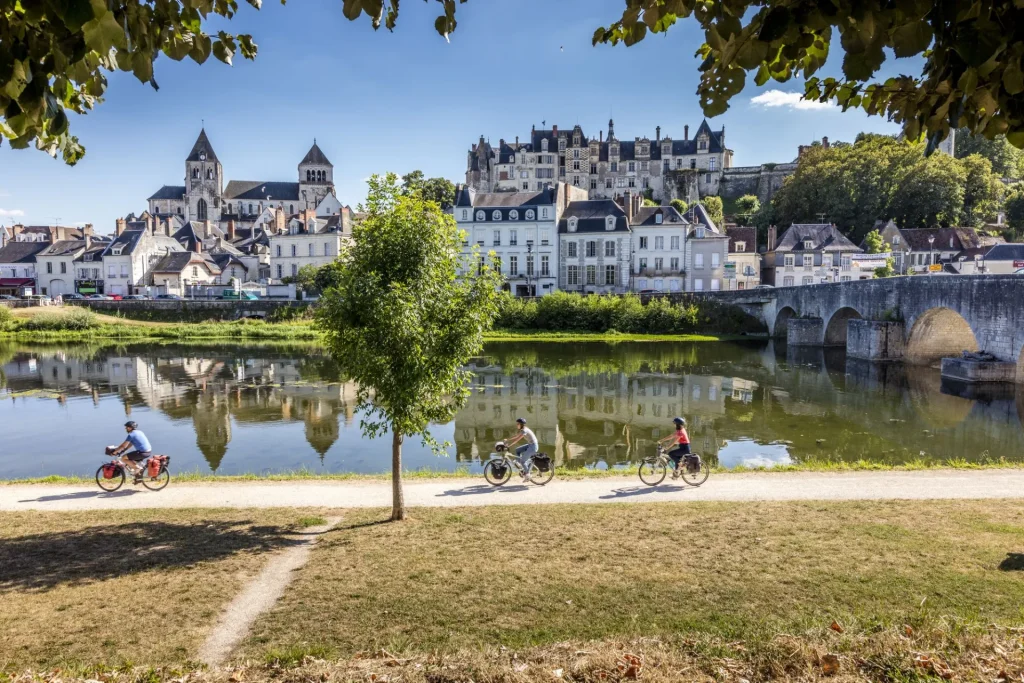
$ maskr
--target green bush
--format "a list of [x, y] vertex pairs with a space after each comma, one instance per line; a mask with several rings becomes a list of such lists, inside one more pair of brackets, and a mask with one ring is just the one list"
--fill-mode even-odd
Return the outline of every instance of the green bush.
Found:
[[42, 312], [22, 322], [19, 329], [34, 331], [76, 331], [89, 329], [97, 326], [96, 316], [90, 311], [82, 308], [74, 307], [69, 310], [61, 311], [50, 311]]
[[5, 329], [13, 319], [13, 315], [10, 309], [6, 306], [0, 304], [0, 330]]

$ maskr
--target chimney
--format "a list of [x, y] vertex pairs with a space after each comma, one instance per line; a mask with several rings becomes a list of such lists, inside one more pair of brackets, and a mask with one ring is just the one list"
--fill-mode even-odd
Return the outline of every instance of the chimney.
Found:
[[660, 143], [660, 126], [656, 126], [656, 142]]
[[275, 211], [275, 232], [284, 232], [286, 229], [286, 219], [283, 207], [278, 206]]
[[822, 146], [825, 150], [830, 148], [830, 144], [827, 136], [826, 136], [822, 138]]
[[212, 236], [212, 230], [211, 221], [205, 220], [203, 224], [203, 239], [208, 238]]
[[123, 218], [118, 218], [116, 221], [116, 229], [115, 233], [117, 237], [124, 233], [127, 228], [127, 221]]
[[228, 220], [227, 227], [227, 237], [229, 241], [234, 241], [236, 238], [236, 229], [235, 222], [233, 218]]
[[58, 235], [59, 231], [56, 226], [52, 226], [48, 228], [48, 239], [51, 244], [58, 242]]
[[558, 130], [557, 125], [553, 125], [552, 128], [552, 137], [557, 140], [558, 132]]
[[[92, 240], [91, 230], [87, 231], [84, 236], [85, 249], [88, 250], [91, 248]], [[92, 226], [87, 226], [90, 227]]]
[[603, 136], [603, 130], [599, 131], [599, 140], [602, 144], [604, 139]]
[[195, 253], [197, 254], [201, 254], [203, 249], [203, 242], [201, 239], [196, 241], [195, 249]]
[[165, 236], [171, 237], [173, 233], [172, 221], [172, 217], [168, 214], [164, 228], [165, 232]]
[[624, 195], [623, 207], [627, 217], [627, 221], [631, 227], [634, 213], [633, 210], [633, 191], [627, 190]]
[[518, 149], [519, 141], [519, 136], [517, 135], [515, 139], [516, 145]]
[[147, 213], [145, 220], [146, 229], [149, 234], [155, 235], [154, 220], [152, 216]]
[[776, 226], [772, 225], [768, 227], [767, 242], [767, 251], [770, 252], [774, 251], [776, 242], [776, 235], [777, 233]]
[[688, 125], [684, 125], [684, 141], [688, 141], [689, 137], [689, 127]]
[[531, 136], [532, 138], [532, 134], [536, 131], [535, 125], [534, 123], [531, 127]]
[[86, 223], [82, 229], [83, 236], [89, 235], [93, 235], [93, 225], [90, 223]]

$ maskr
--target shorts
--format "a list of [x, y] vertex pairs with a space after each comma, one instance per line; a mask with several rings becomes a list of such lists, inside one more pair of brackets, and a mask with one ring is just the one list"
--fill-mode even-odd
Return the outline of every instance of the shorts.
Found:
[[134, 462], [140, 462], [148, 458], [152, 455], [152, 451], [145, 452], [133, 451], [128, 453], [123, 456]]
[[682, 458], [687, 455], [691, 454], [690, 444], [680, 444], [668, 453], [669, 456], [677, 466]]

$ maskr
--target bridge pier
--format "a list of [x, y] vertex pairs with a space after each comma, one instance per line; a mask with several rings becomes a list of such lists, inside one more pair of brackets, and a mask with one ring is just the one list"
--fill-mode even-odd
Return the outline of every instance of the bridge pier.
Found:
[[824, 321], [820, 318], [792, 318], [787, 321], [787, 336], [786, 341], [789, 346], [824, 346]]
[[873, 361], [884, 361], [899, 360], [903, 358], [905, 347], [905, 328], [903, 322], [880, 321], [857, 319], [852, 319], [847, 322], [848, 327], [847, 336], [847, 354], [851, 358]]

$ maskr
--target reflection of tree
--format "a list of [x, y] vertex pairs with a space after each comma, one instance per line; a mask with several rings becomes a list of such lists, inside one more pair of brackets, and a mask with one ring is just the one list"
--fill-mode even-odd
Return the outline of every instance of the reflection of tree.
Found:
[[211, 391], [206, 391], [199, 394], [199, 399], [192, 407], [192, 419], [196, 435], [197, 445], [212, 470], [217, 471], [227, 451], [227, 446], [231, 436], [231, 424], [227, 396]]
[[339, 422], [335, 407], [329, 402], [318, 399], [301, 400], [301, 410], [305, 426], [305, 436], [307, 441], [319, 455], [322, 462], [327, 452], [339, 437]]

